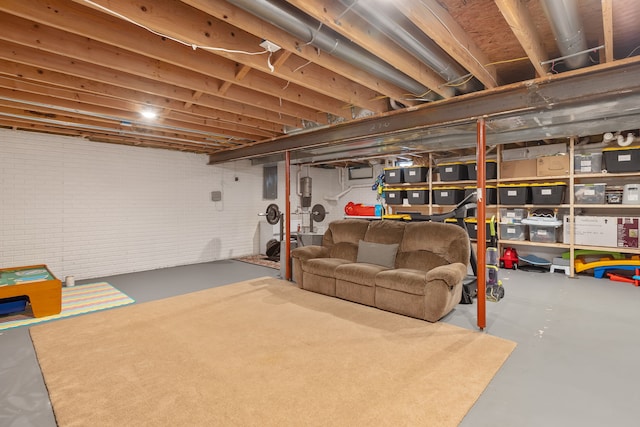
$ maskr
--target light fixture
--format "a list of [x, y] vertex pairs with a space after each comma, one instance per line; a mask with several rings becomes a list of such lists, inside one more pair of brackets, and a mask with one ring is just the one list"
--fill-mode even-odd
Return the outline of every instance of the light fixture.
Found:
[[149, 119], [153, 119], [157, 118], [157, 112], [154, 111], [150, 109], [146, 109], [141, 111], [141, 114], [144, 118]]

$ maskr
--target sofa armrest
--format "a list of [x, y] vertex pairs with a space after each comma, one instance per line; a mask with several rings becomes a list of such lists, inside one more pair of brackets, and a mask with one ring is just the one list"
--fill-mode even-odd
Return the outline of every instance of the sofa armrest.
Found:
[[318, 258], [328, 258], [330, 254], [329, 250], [327, 247], [312, 245], [308, 246], [304, 246], [296, 248], [291, 251], [291, 257], [295, 259], [300, 259], [301, 261], [305, 261], [309, 259]]
[[434, 268], [427, 272], [426, 277], [427, 283], [436, 280], [444, 282], [451, 289], [461, 282], [467, 276], [467, 266], [462, 263], [452, 263]]

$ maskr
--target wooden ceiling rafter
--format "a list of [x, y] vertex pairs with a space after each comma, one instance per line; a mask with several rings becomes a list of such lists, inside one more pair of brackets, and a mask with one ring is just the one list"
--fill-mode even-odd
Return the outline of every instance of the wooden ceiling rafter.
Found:
[[[468, 155], [466, 129], [449, 133], [436, 129], [425, 134], [408, 127], [414, 110], [426, 107], [436, 115], [451, 101], [466, 111], [487, 112], [487, 105], [477, 106], [471, 101], [477, 92], [463, 94], [426, 66], [369, 22], [345, 0], [267, 0], [252, 13], [254, 2], [217, 0], [133, 0], [125, 3], [111, 0], [4, 0], [0, 5], [0, 127], [82, 136], [88, 140], [214, 154], [216, 158], [232, 159], [265, 154], [283, 138], [293, 137], [302, 144], [297, 150], [313, 162], [330, 161], [349, 164], [345, 156], [360, 158], [406, 152], [423, 153], [425, 141], [435, 138], [440, 149], [457, 149], [459, 155]], [[371, 0], [366, 5], [394, 24], [411, 31], [421, 31], [469, 73], [461, 77], [483, 84], [490, 96], [510, 89], [507, 85], [542, 81], [573, 72], [557, 61], [549, 69], [540, 63], [562, 56], [539, 0], [400, 0], [388, 4]], [[634, 0], [576, 0], [588, 47], [605, 45], [585, 68], [593, 76], [599, 75], [595, 64], [624, 66], [626, 57], [640, 54], [640, 34], [636, 29], [640, 16], [640, 3]], [[382, 62], [419, 84], [409, 92], [355, 61], [341, 59], [312, 45], [313, 32], [320, 23], [345, 37], [358, 48], [372, 53]], [[352, 124], [358, 128], [373, 117], [375, 125], [363, 128], [364, 139], [334, 141], [324, 148], [324, 128], [336, 129], [339, 135]], [[290, 35], [270, 13], [289, 13], [301, 30]], [[447, 99], [426, 103], [408, 94], [421, 86]], [[160, 114], [156, 122], [147, 126], [138, 114], [143, 107], [152, 107]], [[586, 99], [600, 88], [574, 83], [565, 90], [583, 91]], [[281, 47], [269, 53], [259, 46], [264, 39]], [[536, 87], [529, 87], [528, 100], [535, 104]], [[261, 53], [247, 56], [236, 51]], [[215, 52], [207, 47], [229, 49]], [[384, 136], [371, 138], [381, 130]], [[233, 149], [233, 155], [219, 155]], [[411, 87], [411, 80], [401, 85]]]
[[198, 100], [199, 104], [186, 108], [184, 99], [175, 93], [176, 99], [167, 98], [168, 93], [152, 94], [83, 78], [18, 63], [0, 60], [0, 75], [6, 75], [13, 79], [15, 83], [11, 88], [18, 88], [22, 82], [36, 84], [45, 87], [68, 89], [80, 97], [84, 94], [98, 95], [107, 99], [112, 99], [135, 103], [137, 105], [163, 105], [175, 111], [186, 111], [197, 117], [208, 120], [213, 123], [220, 122], [245, 126], [276, 134], [283, 134], [282, 125], [278, 125], [266, 118], [257, 119], [237, 112], [232, 113], [219, 109], [218, 103], [208, 103], [206, 98], [201, 101], [202, 93], [189, 96], [189, 100]]
[[416, 4], [400, 1], [393, 4], [419, 28], [434, 41], [457, 62], [479, 80], [486, 88], [490, 89], [499, 86], [499, 80], [494, 66], [490, 64], [488, 57], [479, 49], [472, 39], [436, 0], [422, 0]]
[[[237, 53], [241, 51], [257, 53], [264, 49], [259, 46], [261, 38], [240, 30], [223, 21], [219, 21], [200, 11], [173, 0], [155, 0], [147, 7], [134, 5], [127, 2], [109, 2], [106, 7], [144, 26], [191, 45], [197, 46], [196, 51], [201, 50], [208, 55], [202, 55], [212, 61], [217, 57], [235, 63], [246, 65], [265, 74], [254, 79], [253, 86], [262, 80], [269, 81], [272, 88], [284, 87], [287, 81], [291, 83], [281, 95], [283, 99], [299, 98], [298, 102], [328, 112], [333, 98], [341, 104], [347, 102], [378, 112], [386, 111], [386, 105], [371, 100], [376, 94], [365, 88], [349, 90], [354, 83], [329, 70], [318, 67], [308, 67], [303, 76], [283, 68], [276, 72], [270, 68], [268, 58], [270, 54], [264, 53], [259, 55]], [[325, 105], [321, 104], [319, 94], [326, 96]], [[151, 47], [145, 47], [144, 51], [148, 53]], [[93, 0], [98, 4], [105, 0]], [[119, 44], [125, 46], [124, 42], [120, 39]], [[233, 80], [227, 77], [222, 80]], [[276, 82], [276, 78], [282, 81]]]
[[[155, 59], [150, 59], [128, 50], [40, 24], [33, 25], [28, 21], [0, 13], [0, 24], [9, 34], [4, 39], [26, 47], [35, 46], [40, 50], [97, 66], [145, 78], [154, 78], [179, 87], [192, 89], [219, 96], [220, 80], [233, 79], [235, 71], [222, 72], [229, 67], [218, 67], [221, 63], [211, 63], [208, 54], [195, 52], [181, 59], [182, 66]], [[274, 84], [280, 84], [279, 80], [262, 79], [257, 81], [244, 79], [229, 89], [224, 97], [274, 110], [286, 114], [303, 116], [306, 120], [322, 123], [326, 122], [326, 117], [317, 111], [326, 111], [336, 115], [341, 114], [342, 102], [322, 96], [312, 97], [299, 92], [293, 95], [280, 91]], [[195, 72], [196, 63], [207, 67]], [[262, 96], [256, 94], [255, 89], [261, 90]], [[171, 56], [165, 49], [164, 56]], [[189, 68], [183, 63], [190, 63]], [[176, 49], [186, 49], [184, 46]]]
[[548, 64], [543, 65], [543, 62], [549, 59], [542, 40], [538, 32], [524, 3], [520, 0], [494, 0], [497, 6], [525, 51], [529, 59], [536, 71], [538, 77], [546, 75], [550, 68]]
[[605, 62], [611, 62], [614, 60], [614, 56], [613, 23], [613, 4], [612, 0], [602, 0], [602, 12], [603, 28], [604, 50]]
[[[86, 116], [91, 114], [117, 117], [121, 120], [132, 122], [141, 121], [138, 113], [142, 108], [140, 104], [130, 102], [88, 93], [71, 91], [67, 89], [49, 87], [43, 90], [36, 85], [23, 81], [18, 81], [0, 76], [0, 97], [8, 99], [16, 99], [44, 105], [56, 105], [63, 108], [84, 111]], [[228, 123], [221, 121], [206, 123], [208, 119], [166, 108], [162, 118], [173, 121], [175, 126], [187, 126], [204, 131], [208, 129], [212, 132], [225, 133], [243, 139], [270, 138], [279, 134], [272, 132], [267, 132], [234, 123]], [[12, 90], [15, 92], [7, 92], [1, 88]]]

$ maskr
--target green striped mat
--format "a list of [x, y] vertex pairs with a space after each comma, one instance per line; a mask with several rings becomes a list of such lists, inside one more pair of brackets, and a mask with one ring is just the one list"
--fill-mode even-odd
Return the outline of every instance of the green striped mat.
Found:
[[24, 326], [30, 326], [35, 324], [102, 310], [129, 304], [136, 302], [134, 300], [111, 285], [105, 282], [97, 283], [62, 288], [62, 310], [60, 314], [38, 318], [33, 317], [29, 308], [24, 312], [4, 316], [0, 316], [0, 330]]

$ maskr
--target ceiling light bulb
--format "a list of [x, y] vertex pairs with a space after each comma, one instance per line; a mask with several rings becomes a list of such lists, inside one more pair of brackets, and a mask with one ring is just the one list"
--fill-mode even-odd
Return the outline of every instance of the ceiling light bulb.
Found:
[[155, 111], [149, 110], [143, 110], [141, 113], [142, 116], [147, 119], [154, 119], [157, 117], [157, 113]]

